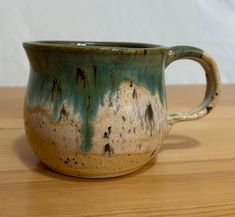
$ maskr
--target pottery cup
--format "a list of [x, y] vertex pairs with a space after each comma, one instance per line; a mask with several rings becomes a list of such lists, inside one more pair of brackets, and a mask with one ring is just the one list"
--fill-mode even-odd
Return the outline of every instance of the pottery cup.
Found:
[[[42, 162], [52, 169], [61, 173], [81, 177], [112, 177], [127, 174], [137, 170], [150, 161], [158, 152], [164, 138], [173, 124], [182, 121], [194, 120], [204, 117], [214, 108], [220, 92], [220, 81], [217, 67], [213, 59], [205, 52], [198, 48], [187, 46], [166, 47], [152, 44], [113, 42], [44, 41], [23, 43], [30, 65], [30, 73], [24, 105], [24, 121], [27, 138], [34, 152]], [[179, 113], [168, 113], [167, 108], [167, 102], [164, 75], [166, 67], [171, 63], [180, 59], [190, 59], [199, 63], [205, 71], [207, 82], [205, 96], [201, 104], [191, 110]]]

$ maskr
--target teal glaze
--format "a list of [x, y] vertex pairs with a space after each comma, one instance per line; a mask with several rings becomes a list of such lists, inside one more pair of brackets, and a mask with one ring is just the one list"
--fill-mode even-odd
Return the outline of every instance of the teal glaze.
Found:
[[165, 53], [159, 47], [159, 52], [152, 53], [148, 53], [148, 49], [134, 49], [129, 48], [130, 52], [97, 52], [90, 50], [80, 50], [79, 48], [65, 49], [47, 46], [34, 46], [26, 43], [24, 46], [30, 62], [31, 69], [28, 85], [26, 103], [28, 107], [42, 105], [40, 106], [52, 105], [53, 111], [51, 115], [55, 121], [59, 121], [64, 108], [63, 105], [65, 101], [74, 107], [74, 113], [79, 113], [82, 121], [82, 127], [81, 131], [82, 139], [81, 151], [88, 152], [92, 147], [91, 141], [93, 134], [92, 120], [95, 119], [98, 108], [102, 103], [103, 96], [108, 93], [111, 95], [116, 94], [121, 82], [125, 80], [144, 86], [153, 94], [158, 93], [164, 108], [166, 105], [164, 74], [165, 65], [164, 64]]

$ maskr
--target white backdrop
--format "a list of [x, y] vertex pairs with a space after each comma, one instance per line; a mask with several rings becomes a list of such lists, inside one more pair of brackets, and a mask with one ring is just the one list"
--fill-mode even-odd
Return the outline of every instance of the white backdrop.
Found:
[[[21, 45], [22, 41], [41, 40], [76, 40], [127, 41], [144, 42], [160, 44], [167, 46], [178, 45], [190, 45], [199, 47], [207, 51], [214, 57], [218, 64], [221, 74], [223, 83], [235, 83], [235, 0], [49, 0], [42, 0], [38, 1], [28, 0], [0, 0], [0, 86], [12, 86], [27, 85], [29, 65]], [[170, 66], [166, 74], [167, 82], [172, 84], [179, 83], [203, 83], [205, 79], [201, 69], [196, 63], [192, 63], [188, 61], [179, 61]]]

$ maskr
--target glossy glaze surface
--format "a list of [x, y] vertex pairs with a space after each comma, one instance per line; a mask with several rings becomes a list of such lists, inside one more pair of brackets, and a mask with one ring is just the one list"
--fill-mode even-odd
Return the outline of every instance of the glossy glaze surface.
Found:
[[[112, 42], [33, 42], [23, 43], [30, 63], [30, 74], [24, 107], [25, 127], [28, 139], [34, 151], [43, 162], [54, 170], [70, 175], [88, 177], [111, 177], [125, 174], [135, 171], [144, 165], [157, 154], [163, 139], [173, 124], [179, 121], [194, 120], [205, 116], [215, 107], [219, 93], [219, 79], [217, 67], [212, 58], [201, 50], [197, 48], [182, 46], [167, 48], [160, 46], [148, 44]], [[188, 58], [198, 62], [205, 69], [207, 81], [207, 88], [204, 100], [199, 106], [192, 110], [180, 113], [167, 113], [164, 74], [165, 68], [172, 62], [178, 59], [186, 59]]]

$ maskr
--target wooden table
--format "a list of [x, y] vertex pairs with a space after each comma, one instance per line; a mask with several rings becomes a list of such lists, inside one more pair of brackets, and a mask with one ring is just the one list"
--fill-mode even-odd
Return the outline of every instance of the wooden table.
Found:
[[[227, 85], [222, 88], [221, 100], [217, 108], [207, 117], [197, 121], [181, 123], [174, 126], [169, 136], [164, 142], [156, 163], [152, 161], [145, 168], [133, 174], [117, 178], [94, 180], [82, 179], [61, 175], [50, 170], [39, 162], [30, 148], [25, 136], [22, 117], [22, 107], [25, 88], [0, 88], [0, 216], [5, 217], [22, 216], [26, 217], [43, 216], [71, 217], [82, 216], [128, 216], [132, 217], [139, 216], [235, 216], [235, 85]], [[203, 96], [204, 89], [200, 86], [173, 86], [168, 88], [170, 111], [176, 110], [181, 111], [198, 103]]]

